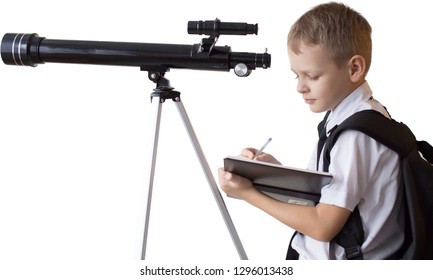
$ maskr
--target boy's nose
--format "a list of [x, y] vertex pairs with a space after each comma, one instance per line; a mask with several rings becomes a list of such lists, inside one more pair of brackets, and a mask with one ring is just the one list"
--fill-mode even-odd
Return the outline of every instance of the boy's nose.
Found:
[[307, 92], [308, 92], [308, 88], [304, 82], [300, 79], [298, 79], [297, 90], [299, 93], [303, 94]]

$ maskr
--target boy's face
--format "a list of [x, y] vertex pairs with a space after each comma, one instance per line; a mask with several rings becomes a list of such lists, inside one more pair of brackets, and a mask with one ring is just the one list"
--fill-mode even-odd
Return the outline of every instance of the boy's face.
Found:
[[348, 65], [344, 64], [339, 68], [327, 52], [323, 48], [318, 45], [305, 44], [301, 44], [299, 50], [299, 55], [289, 49], [289, 58], [292, 70], [296, 75], [298, 80], [297, 91], [302, 94], [305, 101], [310, 107], [310, 111], [318, 113], [333, 109], [349, 94], [354, 90], [350, 78], [350, 69]]

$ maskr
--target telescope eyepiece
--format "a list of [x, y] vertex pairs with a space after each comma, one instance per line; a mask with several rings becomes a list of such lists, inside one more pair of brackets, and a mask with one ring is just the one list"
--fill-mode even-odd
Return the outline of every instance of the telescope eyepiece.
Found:
[[231, 22], [222, 22], [218, 19], [214, 20], [204, 21], [188, 21], [188, 34], [209, 35], [215, 36], [224, 35], [244, 35], [253, 34], [258, 35], [258, 24], [239, 23]]

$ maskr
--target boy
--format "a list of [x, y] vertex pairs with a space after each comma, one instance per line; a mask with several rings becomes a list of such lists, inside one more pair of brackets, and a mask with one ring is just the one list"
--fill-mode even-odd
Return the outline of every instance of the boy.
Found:
[[[364, 259], [385, 259], [397, 251], [403, 242], [404, 225], [403, 221], [402, 194], [399, 188], [399, 159], [397, 154], [371, 138], [357, 131], [345, 131], [340, 137], [331, 151], [331, 162], [328, 171], [333, 174], [333, 181], [323, 188], [320, 202], [315, 206], [294, 205], [278, 201], [258, 191], [248, 179], [236, 175], [219, 168], [219, 181], [221, 189], [227, 193], [241, 198], [299, 232], [293, 239], [292, 246], [299, 255], [299, 259], [345, 259], [344, 249], [331, 241], [341, 230], [354, 208], [358, 206], [364, 229], [364, 241], [362, 248]], [[288, 50], [291, 67], [298, 80], [297, 90], [314, 113], [331, 111], [325, 128], [327, 134], [334, 127], [356, 112], [369, 109], [376, 110], [389, 117], [382, 105], [372, 97], [372, 93], [365, 78], [371, 62], [371, 27], [364, 17], [345, 5], [332, 2], [316, 6], [298, 19], [291, 28], [288, 37]], [[240, 154], [245, 157], [263, 161], [278, 163], [274, 156], [264, 153], [255, 158], [256, 148], [245, 148]], [[317, 147], [312, 156], [308, 168], [322, 170], [322, 155], [317, 156]]]

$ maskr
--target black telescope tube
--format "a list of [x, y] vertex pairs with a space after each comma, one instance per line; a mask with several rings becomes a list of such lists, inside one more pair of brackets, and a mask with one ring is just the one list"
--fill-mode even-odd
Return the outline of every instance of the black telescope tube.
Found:
[[200, 52], [200, 44], [190, 45], [136, 43], [93, 41], [61, 40], [53, 40], [40, 37], [36, 34], [26, 34], [6, 33], [3, 38], [1, 44], [1, 56], [5, 64], [12, 65], [34, 66], [45, 63], [69, 63], [126, 66], [165, 66], [169, 68], [180, 68], [198, 70], [228, 71], [241, 62], [251, 69], [270, 67], [270, 54], [242, 53], [231, 52], [230, 47], [214, 47], [212, 53]]

